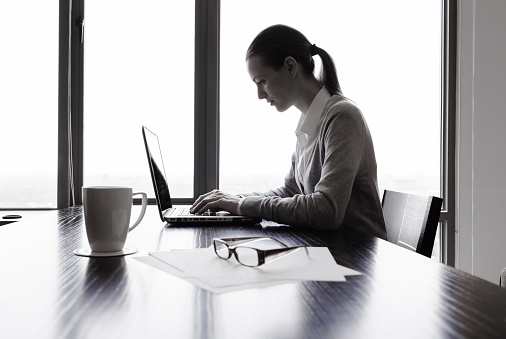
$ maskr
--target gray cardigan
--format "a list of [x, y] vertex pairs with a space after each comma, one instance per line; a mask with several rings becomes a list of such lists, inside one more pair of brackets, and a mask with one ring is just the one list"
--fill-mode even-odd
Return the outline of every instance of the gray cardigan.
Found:
[[262, 193], [242, 194], [243, 199], [241, 203], [240, 210], [243, 215], [257, 216], [280, 223], [296, 226], [327, 230], [336, 230], [342, 225], [346, 225], [381, 238], [386, 239], [386, 232], [377, 184], [377, 168], [372, 139], [369, 130], [360, 110], [353, 102], [340, 96], [332, 96], [328, 101], [318, 123], [316, 140], [303, 181], [303, 191], [297, 184], [295, 178], [295, 152], [292, 158], [292, 166], [285, 180], [284, 186]]

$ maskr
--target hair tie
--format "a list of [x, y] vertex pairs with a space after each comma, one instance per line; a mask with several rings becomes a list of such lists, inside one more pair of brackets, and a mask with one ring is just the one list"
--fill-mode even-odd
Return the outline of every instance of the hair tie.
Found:
[[310, 50], [311, 56], [317, 55], [318, 53], [318, 48], [314, 43], [312, 46], [311, 44]]

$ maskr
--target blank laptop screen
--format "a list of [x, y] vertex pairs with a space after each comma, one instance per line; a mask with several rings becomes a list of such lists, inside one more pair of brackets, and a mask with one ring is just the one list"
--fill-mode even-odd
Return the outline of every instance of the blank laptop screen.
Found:
[[151, 175], [154, 182], [155, 192], [156, 195], [162, 210], [164, 211], [172, 206], [169, 190], [166, 179], [163, 161], [159, 144], [159, 141], [157, 136], [146, 128], [143, 128], [146, 145], [146, 149], [150, 166]]

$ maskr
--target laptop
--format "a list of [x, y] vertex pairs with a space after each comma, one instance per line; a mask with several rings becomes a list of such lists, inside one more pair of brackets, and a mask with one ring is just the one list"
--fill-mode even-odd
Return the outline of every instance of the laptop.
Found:
[[185, 224], [190, 225], [203, 224], [208, 225], [217, 224], [221, 225], [238, 224], [253, 224], [262, 222], [262, 218], [234, 215], [225, 211], [219, 212], [207, 212], [204, 214], [191, 214], [189, 210], [191, 206], [173, 206], [171, 200], [169, 189], [166, 178], [163, 160], [158, 136], [143, 125], [142, 131], [146, 152], [158, 209], [162, 221], [172, 224]]

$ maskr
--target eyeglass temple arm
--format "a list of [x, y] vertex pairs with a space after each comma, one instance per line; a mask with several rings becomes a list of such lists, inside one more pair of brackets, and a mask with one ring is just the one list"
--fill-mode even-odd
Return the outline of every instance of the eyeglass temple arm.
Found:
[[277, 249], [263, 250], [264, 256], [264, 260], [267, 258], [280, 255], [283, 254], [287, 254], [300, 248], [304, 248], [305, 251], [307, 256], [309, 257], [309, 253], [307, 247], [304, 245], [300, 245], [292, 247]]
[[274, 238], [268, 237], [241, 237], [239, 238], [217, 238], [219, 239], [226, 242], [245, 242], [265, 239], [272, 240], [278, 243], [284, 247], [286, 248], [288, 246]]

